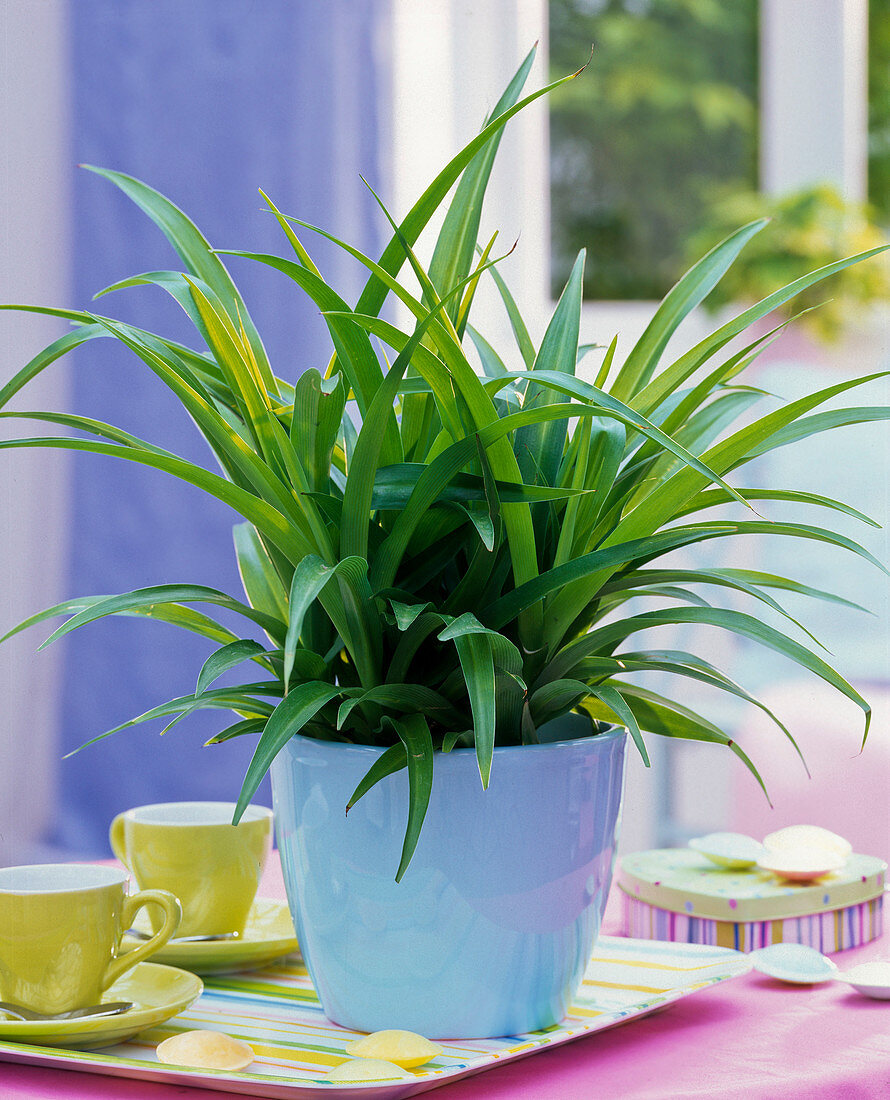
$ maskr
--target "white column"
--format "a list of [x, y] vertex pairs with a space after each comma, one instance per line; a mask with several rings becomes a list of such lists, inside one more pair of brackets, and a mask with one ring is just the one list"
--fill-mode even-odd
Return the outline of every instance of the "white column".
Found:
[[[5, 0], [0, 5], [0, 121], [4, 155], [0, 160], [0, 302], [66, 305], [68, 295], [69, 150], [67, 145], [66, 0]], [[52, 816], [58, 753], [55, 742], [59, 654], [51, 650], [38, 656], [34, 652], [43, 636], [33, 630], [0, 646], [0, 694], [4, 703], [0, 719], [0, 865], [34, 858], [34, 847]], [[0, 634], [30, 614], [58, 601], [66, 542], [65, 526], [66, 463], [61, 453], [37, 450], [0, 451]], [[0, 385], [67, 328], [66, 323], [33, 315], [4, 312], [0, 316]], [[28, 387], [27, 395], [12, 402], [17, 408], [64, 408], [66, 401], [65, 366], [55, 365]], [[43, 425], [0, 423], [0, 436], [44, 434]]]
[[764, 191], [777, 194], [820, 183], [833, 184], [847, 199], [861, 201], [866, 197], [867, 139], [867, 0], [761, 0], [761, 185]]
[[[523, 95], [547, 84], [547, 0], [393, 0], [393, 200], [396, 213], [402, 217], [445, 164], [475, 135], [526, 54], [538, 42], [537, 56]], [[487, 195], [480, 234], [482, 240], [499, 230], [495, 252], [503, 254], [518, 240], [514, 253], [500, 265], [536, 339], [542, 331], [549, 299], [549, 188], [547, 102], [545, 97], [507, 123]], [[476, 323], [496, 346], [510, 345], [509, 327], [490, 281], [484, 281], [473, 307]], [[439, 218], [425, 237], [421, 255], [429, 259]]]

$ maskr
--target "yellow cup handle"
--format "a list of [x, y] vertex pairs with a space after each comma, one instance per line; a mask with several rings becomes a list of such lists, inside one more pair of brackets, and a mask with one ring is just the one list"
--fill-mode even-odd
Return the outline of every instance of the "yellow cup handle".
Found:
[[125, 865], [127, 865], [125, 842], [124, 821], [124, 813], [117, 815], [113, 820], [109, 829], [109, 840], [111, 848], [116, 858]]
[[123, 929], [130, 928], [137, 911], [147, 904], [157, 904], [164, 912], [164, 922], [160, 930], [147, 941], [112, 960], [106, 969], [102, 984], [103, 991], [114, 983], [121, 975], [141, 961], [164, 946], [178, 929], [182, 915], [180, 903], [172, 893], [162, 890], [145, 890], [124, 898], [121, 920]]

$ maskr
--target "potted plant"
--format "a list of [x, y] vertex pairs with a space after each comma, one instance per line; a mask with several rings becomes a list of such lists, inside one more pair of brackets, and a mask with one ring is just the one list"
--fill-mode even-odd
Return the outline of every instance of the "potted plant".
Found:
[[[734, 739], [682, 704], [684, 677], [751, 699], [742, 688], [698, 654], [632, 646], [627, 640], [642, 630], [692, 621], [735, 631], [792, 658], [859, 704], [868, 724], [869, 704], [803, 642], [748, 613], [706, 604], [697, 591], [737, 594], [782, 613], [773, 590], [814, 593], [791, 581], [750, 571], [678, 568], [662, 558], [681, 547], [764, 530], [865, 551], [826, 527], [787, 522], [772, 513], [787, 501], [829, 511], [845, 506], [810, 493], [732, 486], [726, 477], [760, 453], [836, 424], [886, 415], [886, 409], [808, 414], [862, 380], [842, 382], [758, 416], [750, 411], [762, 395], [737, 380], [770, 338], [763, 335], [732, 351], [729, 342], [789, 298], [873, 252], [829, 264], [751, 306], [671, 364], [662, 362], [667, 341], [681, 320], [709, 293], [762, 222], [745, 225], [716, 246], [675, 285], [619, 368], [613, 339], [593, 384], [576, 375], [584, 255], [580, 255], [537, 348], [497, 270], [493, 240], [477, 248], [480, 207], [502, 129], [511, 116], [565, 80], [518, 99], [532, 60], [529, 55], [477, 137], [445, 167], [398, 226], [378, 262], [337, 241], [369, 269], [368, 281], [354, 309], [321, 277], [291, 218], [269, 203], [293, 251], [289, 258], [238, 252], [277, 269], [323, 310], [333, 344], [329, 369], [279, 379], [221, 257], [179, 209], [133, 177], [98, 169], [154, 219], [180, 254], [185, 271], [140, 275], [109, 290], [151, 281], [170, 291], [191, 319], [206, 348], [203, 352], [90, 311], [42, 310], [71, 320], [73, 329], [29, 363], [0, 392], [3, 405], [38, 373], [75, 346], [110, 333], [174, 391], [208, 441], [223, 471], [217, 474], [98, 420], [60, 413], [24, 414], [77, 432], [73, 436], [5, 439], [1, 447], [50, 446], [114, 455], [166, 471], [228, 503], [241, 518], [234, 535], [245, 600], [194, 584], [171, 584], [59, 604], [15, 628], [66, 614], [52, 640], [106, 615], [137, 613], [205, 634], [215, 645], [191, 691], [133, 720], [179, 719], [200, 707], [229, 709], [238, 719], [211, 739], [257, 738], [238, 808], [272, 766], [278, 838], [301, 946], [328, 1015], [359, 1029], [402, 1026], [436, 1036], [506, 1034], [549, 1025], [564, 1013], [583, 974], [608, 891], [620, 803], [625, 730], [646, 759], [645, 734], [721, 743], [758, 772]], [[476, 285], [489, 276], [499, 285], [518, 347], [501, 357], [469, 323]], [[412, 252], [418, 234], [456, 184], [429, 266]], [[637, 684], [637, 672], [675, 673], [678, 691], [663, 697]], [[415, 317], [414, 330], [402, 331], [380, 316], [390, 293]], [[242, 615], [244, 630], [232, 630], [195, 605]], [[253, 671], [237, 685], [218, 686], [218, 678], [245, 665]], [[657, 610], [632, 610], [638, 595], [668, 599]], [[749, 519], [721, 519], [720, 506], [736, 503]]]

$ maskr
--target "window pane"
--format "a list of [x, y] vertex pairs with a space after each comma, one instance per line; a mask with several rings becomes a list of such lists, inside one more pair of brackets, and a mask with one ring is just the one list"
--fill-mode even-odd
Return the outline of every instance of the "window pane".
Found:
[[868, 85], [869, 105], [869, 143], [868, 186], [869, 200], [876, 209], [878, 220], [886, 224], [890, 223], [890, 0], [870, 0], [869, 9]]
[[756, 0], [735, 0], [731, 5], [711, 0], [550, 0], [550, 54], [553, 76], [564, 75], [584, 63], [591, 43], [596, 45], [587, 71], [556, 94], [551, 105], [552, 280], [555, 295], [563, 286], [578, 249], [588, 248], [585, 297], [600, 299], [659, 299], [684, 271], [684, 241], [697, 226], [697, 215], [716, 189], [751, 189], [757, 186], [757, 133], [758, 33]]

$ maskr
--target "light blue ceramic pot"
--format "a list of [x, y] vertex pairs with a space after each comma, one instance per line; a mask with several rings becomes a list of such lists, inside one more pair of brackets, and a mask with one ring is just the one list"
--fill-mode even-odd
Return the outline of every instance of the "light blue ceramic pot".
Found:
[[431, 801], [415, 855], [400, 884], [394, 882], [407, 818], [407, 772], [384, 778], [345, 815], [345, 803], [381, 749], [294, 737], [277, 756], [272, 769], [276, 830], [290, 905], [304, 957], [327, 1017], [359, 1032], [403, 1028], [437, 1039], [512, 1035], [546, 1027], [562, 1019], [578, 989], [599, 928], [611, 880], [623, 785], [626, 733], [616, 728], [600, 735], [531, 746], [495, 748], [490, 788], [483, 792], [473, 749], [436, 755]]

